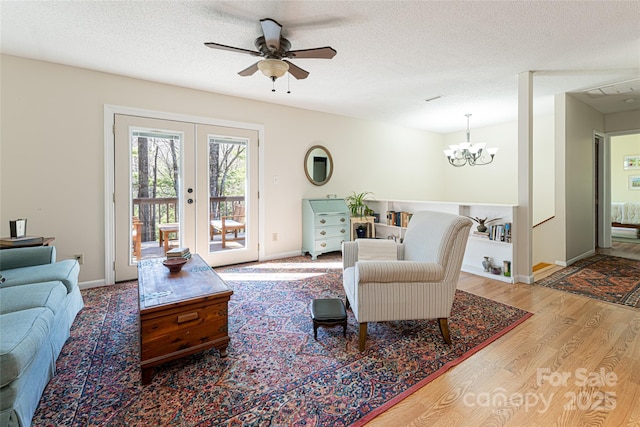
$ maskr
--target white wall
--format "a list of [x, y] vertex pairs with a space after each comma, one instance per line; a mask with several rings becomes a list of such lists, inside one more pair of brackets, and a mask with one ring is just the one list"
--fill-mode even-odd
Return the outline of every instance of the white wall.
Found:
[[[469, 167], [469, 166], [457, 167], [449, 166], [444, 155], [441, 150], [439, 156], [443, 159], [446, 166], [440, 182], [446, 183], [446, 191], [442, 197], [442, 201], [509, 204], [513, 205], [517, 204], [517, 122], [510, 122], [497, 125], [479, 128], [470, 127], [470, 139], [472, 143], [483, 142], [489, 147], [497, 147], [498, 151], [493, 162], [489, 165]], [[458, 144], [466, 140], [466, 131], [445, 134], [442, 150], [449, 145]]]
[[[0, 235], [8, 235], [8, 220], [22, 217], [28, 218], [28, 234], [55, 236], [59, 259], [71, 258], [74, 253], [85, 253], [85, 263], [81, 269], [80, 282], [104, 280], [104, 211], [104, 169], [103, 112], [105, 104], [217, 119], [264, 125], [264, 170], [259, 171], [264, 181], [265, 219], [260, 234], [267, 258], [300, 252], [301, 244], [301, 199], [335, 193], [341, 198], [354, 191], [371, 191], [379, 198], [439, 200], [446, 190], [443, 177], [446, 164], [442, 158], [442, 136], [378, 123], [254, 101], [49, 63], [2, 55], [1, 62], [0, 199]], [[305, 180], [303, 161], [307, 149], [316, 144], [326, 145], [335, 160], [335, 174], [327, 185], [318, 188]], [[277, 243], [264, 238], [275, 232], [280, 235]], [[279, 184], [273, 184], [277, 174]]]
[[[481, 167], [453, 168], [447, 164], [442, 151], [446, 146], [464, 140], [465, 132], [442, 135], [402, 128], [385, 124], [259, 102], [54, 64], [2, 55], [0, 65], [1, 108], [0, 151], [0, 235], [8, 235], [8, 220], [27, 217], [29, 234], [55, 236], [60, 258], [71, 258], [74, 253], [85, 253], [80, 281], [96, 281], [104, 278], [104, 195], [103, 110], [105, 104], [263, 125], [265, 130], [263, 184], [266, 210], [260, 234], [267, 258], [298, 253], [301, 246], [300, 199], [335, 193], [342, 198], [352, 192], [370, 191], [379, 199], [422, 200], [517, 204], [517, 122], [476, 129], [471, 125], [471, 141], [483, 141], [500, 149], [492, 165]], [[592, 138], [594, 130], [622, 131], [640, 128], [640, 111], [603, 116], [564, 94], [556, 97], [556, 119], [534, 117], [534, 204], [548, 213], [550, 205], [556, 217], [534, 230], [534, 262], [566, 261], [593, 246], [592, 187]], [[335, 161], [335, 171], [330, 183], [318, 188], [305, 180], [303, 161], [307, 149], [316, 144], [326, 145]], [[540, 164], [538, 148], [544, 153], [552, 138], [555, 142], [555, 170], [551, 175], [550, 161]], [[554, 179], [553, 203], [536, 194], [537, 188], [546, 188], [550, 179]], [[264, 238], [276, 232], [280, 235], [277, 243]]]
[[594, 132], [604, 133], [604, 115], [567, 94], [565, 111], [566, 129], [565, 137], [567, 158], [565, 163], [566, 199], [566, 260], [570, 263], [593, 252], [595, 248], [595, 181]]
[[556, 263], [562, 265], [567, 265], [594, 252], [595, 248], [595, 183], [594, 132], [598, 131], [603, 133], [605, 116], [567, 94], [557, 94], [555, 101], [555, 215], [553, 219], [535, 228], [533, 233], [534, 265], [539, 262]]
[[636, 110], [609, 114], [605, 115], [605, 131], [609, 133], [634, 130], [640, 131], [640, 108]]

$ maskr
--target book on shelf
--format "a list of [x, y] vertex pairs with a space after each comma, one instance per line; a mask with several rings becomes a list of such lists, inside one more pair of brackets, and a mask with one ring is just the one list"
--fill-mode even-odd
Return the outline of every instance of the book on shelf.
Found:
[[39, 236], [25, 236], [21, 237], [16, 237], [14, 238], [10, 237], [6, 237], [0, 238], [0, 245], [5, 246], [16, 246], [37, 243], [42, 243], [44, 240], [44, 238]]
[[474, 236], [475, 235], [483, 237], [489, 237], [489, 232], [483, 232], [475, 230], [473, 232]]
[[506, 223], [504, 224], [498, 224], [489, 226], [488, 232], [489, 232], [488, 236], [490, 240], [500, 241], [510, 243], [511, 241], [511, 231], [512, 227], [511, 223]]
[[395, 225], [396, 219], [396, 212], [394, 211], [387, 211], [387, 225]]
[[411, 215], [409, 212], [401, 212], [401, 227], [407, 228]]

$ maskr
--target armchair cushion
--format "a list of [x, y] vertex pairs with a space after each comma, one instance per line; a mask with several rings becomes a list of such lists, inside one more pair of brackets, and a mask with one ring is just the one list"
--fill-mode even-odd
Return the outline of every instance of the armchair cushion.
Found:
[[357, 239], [356, 243], [358, 246], [358, 260], [397, 260], [398, 258], [396, 241], [391, 240], [369, 239]]
[[444, 270], [442, 266], [438, 264], [430, 262], [400, 261], [358, 261], [356, 264], [356, 282], [362, 284], [369, 282], [387, 283], [400, 282], [433, 282], [442, 280], [444, 276]]

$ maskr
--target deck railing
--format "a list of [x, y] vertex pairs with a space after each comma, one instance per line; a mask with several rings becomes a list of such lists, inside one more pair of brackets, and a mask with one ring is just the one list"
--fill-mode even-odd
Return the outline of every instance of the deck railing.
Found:
[[[133, 210], [133, 216], [138, 218], [142, 223], [141, 231], [142, 237], [142, 241], [153, 241], [158, 239], [158, 235], [157, 226], [161, 224], [180, 222], [178, 209], [179, 203], [178, 198], [132, 198]], [[221, 216], [232, 215], [236, 206], [244, 206], [245, 196], [224, 196], [222, 197], [210, 197], [209, 206], [209, 211], [212, 219], [220, 219]]]

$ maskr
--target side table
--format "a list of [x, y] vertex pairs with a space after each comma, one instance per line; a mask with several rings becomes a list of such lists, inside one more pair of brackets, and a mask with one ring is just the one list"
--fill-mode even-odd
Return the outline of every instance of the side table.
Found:
[[21, 248], [27, 247], [46, 246], [50, 246], [54, 241], [56, 237], [42, 237], [41, 240], [34, 241], [32, 240], [23, 242], [25, 243], [17, 242], [13, 242], [10, 244], [6, 244], [2, 242], [2, 240], [7, 240], [11, 238], [2, 238], [0, 241], [0, 249]]
[[356, 227], [360, 224], [365, 224], [367, 228], [366, 238], [375, 238], [375, 218], [372, 216], [366, 216], [362, 217], [350, 217], [351, 239], [353, 242], [357, 237], [356, 231]]

